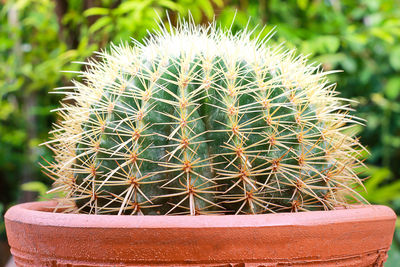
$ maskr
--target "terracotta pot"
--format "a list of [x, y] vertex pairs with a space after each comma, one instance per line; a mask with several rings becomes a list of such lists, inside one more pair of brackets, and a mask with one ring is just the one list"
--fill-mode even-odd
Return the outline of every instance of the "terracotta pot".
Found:
[[383, 266], [393, 236], [396, 216], [390, 208], [383, 206], [359, 206], [343, 210], [259, 215], [185, 216], [127, 216], [64, 214], [48, 212], [56, 204], [53, 202], [37, 202], [17, 205], [9, 209], [5, 216], [6, 227], [9, 243], [18, 266], [124, 266], [128, 265], [141, 266], [319, 266]]

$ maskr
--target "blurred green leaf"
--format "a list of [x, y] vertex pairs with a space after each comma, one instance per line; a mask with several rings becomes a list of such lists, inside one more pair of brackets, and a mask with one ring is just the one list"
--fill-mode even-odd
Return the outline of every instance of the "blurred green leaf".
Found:
[[197, 3], [202, 10], [206, 15], [208, 19], [212, 19], [212, 18], [214, 14], [214, 10], [212, 4], [210, 0], [197, 0]]
[[178, 4], [172, 1], [166, 0], [160, 0], [162, 1], [158, 1], [158, 4], [163, 7], [167, 8], [174, 11], [178, 11], [179, 13], [184, 12], [184, 8]]
[[213, 4], [214, 2], [217, 6], [218, 7], [223, 7], [224, 5], [224, 1], [222, 0], [213, 0]]
[[45, 196], [48, 189], [46, 185], [44, 183], [36, 181], [31, 181], [33, 182], [27, 182], [29, 183], [22, 184], [21, 189], [25, 191], [30, 191], [38, 193], [39, 196]]
[[385, 93], [389, 99], [394, 100], [399, 96], [400, 92], [400, 77], [393, 77], [389, 79], [385, 87]]
[[389, 61], [392, 67], [396, 70], [400, 70], [400, 46], [396, 46], [391, 52], [389, 57]]
[[103, 18], [98, 19], [90, 28], [89, 32], [92, 33], [93, 33], [113, 23], [110, 17], [101, 17]]
[[398, 227], [395, 232], [395, 233], [392, 244], [388, 253], [388, 258], [386, 262], [385, 263], [385, 267], [398, 267], [398, 263], [400, 262], [400, 246], [399, 242], [400, 238], [400, 230]]
[[152, 4], [152, 0], [145, 0], [141, 1], [128, 1], [121, 3], [115, 11], [115, 14], [123, 14], [139, 10], [141, 10], [146, 7], [151, 5]]
[[3, 215], [4, 211], [4, 206], [0, 201], [0, 235], [5, 232], [5, 224]]
[[364, 183], [365, 189], [366, 187], [366, 192], [362, 192], [363, 197], [367, 199], [370, 203], [388, 205], [394, 200], [400, 198], [400, 180], [390, 183], [386, 183], [391, 179], [393, 174], [389, 169], [385, 168], [378, 167], [372, 166], [367, 167], [369, 168], [363, 168], [358, 170], [364, 176], [370, 176]]
[[298, 5], [300, 9], [305, 10], [307, 8], [308, 4], [309, 1], [307, 0], [297, 0], [297, 5]]
[[395, 43], [394, 42], [394, 39], [392, 35], [384, 30], [383, 28], [378, 27], [371, 29], [371, 34], [391, 44]]
[[86, 16], [103, 15], [108, 15], [110, 13], [110, 9], [106, 8], [95, 7], [88, 9], [83, 13], [85, 17]]
[[9, 117], [12, 112], [14, 112], [14, 108], [12, 104], [8, 102], [4, 101], [0, 101], [0, 120], [5, 120]]

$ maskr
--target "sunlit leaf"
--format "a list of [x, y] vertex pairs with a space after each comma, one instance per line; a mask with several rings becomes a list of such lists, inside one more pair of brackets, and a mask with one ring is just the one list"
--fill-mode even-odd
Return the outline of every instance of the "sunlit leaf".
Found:
[[25, 183], [21, 185], [21, 189], [25, 191], [29, 191], [36, 192], [41, 196], [44, 196], [48, 190], [47, 186], [44, 183], [36, 181], [32, 181], [32, 182]]
[[111, 12], [110, 11], [108, 8], [94, 7], [89, 9], [88, 9], [83, 13], [85, 17], [86, 16], [103, 15], [107, 15]]
[[309, 1], [307, 0], [297, 0], [297, 5], [298, 5], [300, 9], [305, 10], [307, 8], [308, 4]]
[[89, 33], [93, 33], [112, 23], [111, 18], [109, 17], [103, 17], [99, 19], [90, 27]]
[[394, 49], [393, 49], [389, 55], [389, 61], [392, 67], [396, 70], [400, 70], [400, 46], [398, 46]]
[[386, 94], [388, 98], [393, 100], [397, 98], [400, 94], [400, 77], [393, 77], [388, 80], [386, 85], [384, 89], [385, 93]]

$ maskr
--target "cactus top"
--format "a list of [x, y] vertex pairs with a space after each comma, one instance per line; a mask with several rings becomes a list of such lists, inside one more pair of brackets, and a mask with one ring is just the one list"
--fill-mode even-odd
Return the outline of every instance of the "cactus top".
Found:
[[251, 39], [248, 30], [235, 34], [217, 28], [215, 23], [203, 27], [184, 22], [168, 30], [163, 26], [142, 43], [113, 45], [109, 52], [98, 53], [98, 58], [87, 61], [85, 71], [81, 72], [82, 82], [74, 81], [74, 86], [61, 88], [66, 95], [59, 112], [61, 119], [52, 132], [54, 138], [46, 143], [56, 155], [54, 161], [43, 168], [55, 182], [54, 191], [64, 191], [64, 200], [72, 200], [74, 211], [98, 214], [164, 214], [253, 213], [331, 209], [338, 205], [345, 205], [348, 201], [362, 199], [353, 187], [361, 185], [354, 168], [362, 163], [358, 159], [361, 146], [356, 138], [344, 130], [359, 122], [349, 112], [348, 100], [339, 98], [320, 66], [308, 64], [306, 58], [278, 47], [274, 48], [267, 44], [267, 37]]

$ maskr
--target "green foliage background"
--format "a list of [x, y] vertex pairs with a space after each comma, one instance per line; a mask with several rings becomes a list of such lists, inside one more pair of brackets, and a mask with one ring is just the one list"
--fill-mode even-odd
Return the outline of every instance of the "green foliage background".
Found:
[[[368, 191], [365, 197], [373, 203], [389, 205], [400, 215], [400, 91], [400, 0], [289, 0], [285, 1], [273, 0], [120, 0], [20, 0], [10, 1], [0, 0], [0, 211], [2, 215], [9, 206], [19, 201], [27, 201], [36, 198], [38, 194], [45, 198], [44, 193], [51, 182], [40, 171], [38, 162], [51, 158], [51, 151], [37, 145], [46, 140], [52, 123], [57, 119], [50, 111], [58, 106], [61, 96], [56, 94], [48, 94], [56, 87], [70, 85], [70, 79], [78, 77], [69, 71], [78, 71], [81, 66], [70, 62], [83, 61], [96, 50], [107, 48], [110, 42], [126, 41], [131, 37], [140, 40], [147, 35], [147, 29], [155, 29], [157, 17], [167, 22], [166, 12], [170, 13], [171, 23], [175, 23], [178, 16], [187, 17], [190, 11], [196, 23], [206, 24], [215, 17], [218, 23], [237, 32], [246, 26], [253, 28], [258, 25], [253, 35], [265, 35], [275, 27], [276, 33], [270, 42], [277, 44], [284, 42], [284, 47], [297, 49], [299, 53], [310, 54], [310, 61], [321, 62], [326, 70], [340, 69], [344, 72], [331, 75], [331, 80], [338, 83], [337, 88], [343, 96], [359, 101], [352, 106], [365, 121], [366, 126], [357, 128], [362, 142], [372, 154], [365, 157], [369, 169], [359, 170], [364, 177], [369, 177], [365, 184]], [[400, 235], [398, 231], [386, 266], [396, 266], [396, 262], [400, 262]], [[0, 215], [0, 237], [5, 240], [4, 223]]]

